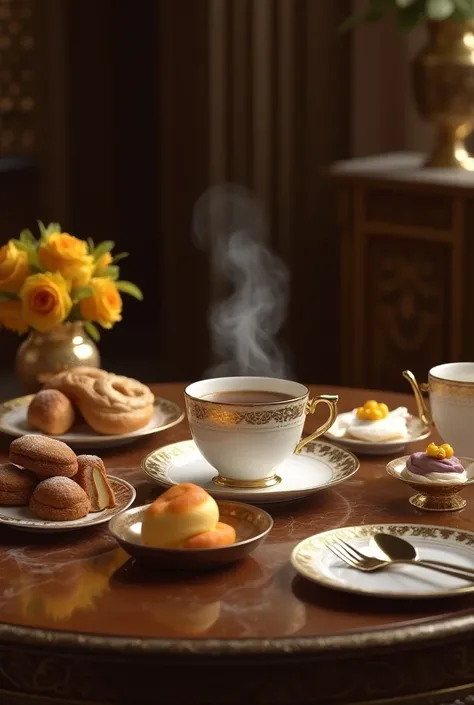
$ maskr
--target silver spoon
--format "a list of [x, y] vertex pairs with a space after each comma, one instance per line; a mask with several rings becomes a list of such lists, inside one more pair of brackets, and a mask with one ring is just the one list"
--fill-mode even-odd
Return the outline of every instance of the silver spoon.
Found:
[[378, 547], [391, 561], [399, 563], [416, 563], [427, 568], [438, 569], [449, 569], [464, 573], [472, 579], [474, 579], [474, 570], [453, 564], [438, 561], [419, 559], [416, 548], [409, 542], [397, 536], [389, 534], [379, 533], [374, 535], [373, 540]]

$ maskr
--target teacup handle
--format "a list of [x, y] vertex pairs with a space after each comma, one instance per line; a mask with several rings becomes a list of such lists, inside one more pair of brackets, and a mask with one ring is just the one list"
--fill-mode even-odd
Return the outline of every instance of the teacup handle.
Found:
[[300, 441], [296, 447], [294, 453], [298, 455], [306, 445], [323, 434], [332, 426], [336, 419], [337, 415], [337, 411], [338, 395], [319, 395], [307, 401], [305, 413], [308, 414], [313, 414], [320, 403], [324, 403], [328, 405], [330, 414], [328, 420], [323, 424], [313, 433]]
[[405, 370], [402, 374], [405, 379], [409, 382], [412, 388], [417, 406], [418, 414], [423, 423], [427, 426], [433, 425], [433, 421], [431, 413], [423, 397], [423, 393], [429, 392], [429, 387], [427, 383], [418, 384], [414, 374], [409, 370]]

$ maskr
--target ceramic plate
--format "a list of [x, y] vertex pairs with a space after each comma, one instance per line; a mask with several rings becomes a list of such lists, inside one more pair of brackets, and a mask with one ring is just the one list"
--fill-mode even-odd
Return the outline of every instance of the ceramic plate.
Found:
[[415, 565], [395, 565], [376, 572], [366, 573], [346, 565], [327, 548], [327, 544], [336, 537], [342, 538], [359, 550], [368, 554], [376, 555], [371, 537], [378, 533], [387, 533], [399, 536], [411, 542], [416, 548], [420, 558], [447, 562], [474, 569], [474, 532], [430, 525], [417, 525], [405, 524], [393, 525], [383, 524], [351, 527], [324, 532], [303, 540], [293, 550], [291, 560], [293, 567], [305, 578], [326, 587], [346, 592], [382, 597], [411, 599], [448, 597], [474, 591], [474, 583], [446, 575]]
[[[60, 436], [49, 436], [67, 443], [72, 449], [99, 448], [115, 447], [129, 443], [143, 436], [157, 433], [178, 424], [184, 417], [184, 412], [178, 405], [171, 401], [156, 397], [154, 415], [152, 419], [147, 426], [134, 432], [120, 435], [105, 435], [97, 434], [84, 423], [76, 425], [67, 433]], [[18, 437], [31, 433], [37, 434], [41, 432], [29, 427], [27, 420], [27, 410], [33, 394], [8, 401], [0, 405], [0, 431], [11, 436]]]
[[117, 506], [98, 512], [90, 513], [81, 519], [70, 521], [49, 521], [36, 518], [27, 507], [0, 506], [0, 524], [5, 524], [18, 529], [39, 532], [53, 532], [73, 530], [100, 524], [108, 521], [113, 517], [127, 509], [135, 501], [136, 493], [134, 487], [124, 480], [111, 476], [107, 476], [115, 494]]
[[402, 452], [408, 444], [423, 440], [430, 436], [431, 430], [423, 423], [419, 417], [409, 415], [407, 422], [408, 438], [405, 440], [396, 440], [380, 443], [372, 443], [360, 440], [350, 438], [346, 438], [343, 434], [348, 422], [352, 416], [352, 412], [347, 412], [338, 415], [334, 424], [325, 435], [326, 438], [341, 445], [355, 453], [366, 455], [390, 455]]
[[359, 461], [352, 453], [321, 441], [310, 443], [305, 447], [300, 455], [293, 455], [275, 470], [282, 481], [273, 487], [258, 489], [225, 488], [217, 486], [212, 480], [218, 473], [201, 455], [194, 442], [190, 440], [169, 445], [150, 453], [141, 463], [146, 474], [159, 485], [166, 488], [184, 482], [191, 482], [201, 486], [214, 497], [233, 500], [259, 503], [270, 503], [288, 501], [298, 499], [341, 483], [353, 475], [359, 469]]
[[109, 530], [119, 543], [131, 556], [163, 568], [171, 568], [183, 570], [211, 568], [237, 561], [252, 553], [264, 540], [273, 526], [273, 521], [270, 515], [262, 509], [238, 502], [218, 501], [220, 521], [233, 526], [236, 532], [236, 542], [231, 545], [217, 548], [194, 550], [148, 547], [141, 543], [141, 526], [143, 514], [149, 505], [134, 508], [122, 513], [111, 521]]

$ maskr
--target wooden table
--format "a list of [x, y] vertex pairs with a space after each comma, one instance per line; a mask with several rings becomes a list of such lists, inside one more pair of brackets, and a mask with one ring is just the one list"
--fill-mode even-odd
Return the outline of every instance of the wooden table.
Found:
[[[408, 503], [409, 489], [385, 475], [385, 458], [375, 458], [362, 461], [360, 471], [344, 484], [299, 502], [269, 508], [276, 524], [266, 543], [250, 558], [218, 572], [191, 576], [146, 573], [119, 549], [104, 526], [62, 535], [40, 535], [0, 528], [0, 702], [5, 705], [82, 702], [103, 703], [224, 705], [265, 703], [279, 705], [401, 702], [402, 695], [411, 697], [403, 702], [450, 703], [474, 691], [474, 598], [409, 603], [362, 598], [324, 590], [297, 577], [288, 560], [293, 546], [304, 537], [325, 529], [371, 522], [419, 522], [474, 529], [474, 487], [464, 493], [470, 501], [464, 512], [434, 515], [419, 513]], [[154, 447], [190, 437], [186, 422], [149, 440], [103, 454], [110, 473], [130, 479], [137, 487], [137, 503], [150, 502], [159, 492], [140, 471], [140, 459]], [[341, 410], [349, 409], [375, 395], [363, 391], [338, 389]], [[180, 402], [182, 385], [156, 385], [158, 394]], [[415, 410], [408, 396], [392, 394], [377, 395], [392, 406], [405, 403]], [[3, 438], [0, 448], [5, 457], [9, 440]], [[309, 431], [320, 419], [308, 419]], [[424, 699], [413, 697], [421, 693], [432, 693]]]

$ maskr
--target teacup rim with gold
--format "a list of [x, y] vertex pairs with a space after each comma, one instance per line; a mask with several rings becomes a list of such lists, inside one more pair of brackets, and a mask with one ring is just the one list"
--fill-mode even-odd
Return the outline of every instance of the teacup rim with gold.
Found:
[[[305, 385], [289, 379], [251, 375], [217, 377], [196, 381], [186, 386], [184, 393], [190, 430], [199, 449], [203, 455], [219, 472], [213, 482], [221, 486], [243, 489], [263, 489], [282, 482], [275, 469], [282, 461], [293, 454], [299, 455], [305, 446], [325, 433], [333, 424], [337, 415], [338, 395], [316, 395], [310, 399], [311, 390]], [[272, 433], [278, 430], [278, 439], [272, 442], [272, 451], [275, 457], [282, 456], [278, 462], [274, 462], [272, 471], [260, 476], [255, 470], [258, 464], [248, 464], [244, 474], [237, 466], [240, 461], [234, 459], [232, 465], [227, 461], [215, 462], [210, 451], [206, 454], [203, 449], [203, 421], [217, 431], [240, 429], [247, 434], [257, 431], [261, 434], [265, 431]], [[225, 392], [254, 391], [288, 394], [288, 398], [282, 399], [255, 401], [225, 401], [205, 397]], [[320, 402], [329, 407], [329, 417], [320, 427], [306, 437], [301, 438], [306, 415], [314, 413]], [[270, 463], [266, 458], [258, 463], [264, 468]], [[217, 454], [213, 445], [212, 455]], [[228, 466], [223, 472], [221, 465]], [[288, 443], [292, 446], [288, 452]]]

